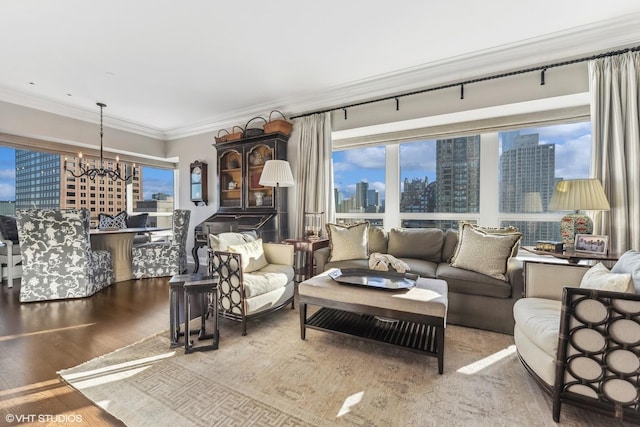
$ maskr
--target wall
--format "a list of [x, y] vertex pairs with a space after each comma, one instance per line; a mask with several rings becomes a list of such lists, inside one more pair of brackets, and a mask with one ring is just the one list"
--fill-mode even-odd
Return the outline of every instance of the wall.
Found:
[[[96, 113], [86, 120], [95, 119], [96, 123], [66, 117], [5, 102], [0, 101], [0, 132], [30, 139], [36, 139], [62, 145], [67, 145], [70, 152], [76, 154], [79, 150], [86, 154], [91, 149], [99, 150], [100, 143], [99, 132], [99, 111], [96, 106]], [[165, 143], [161, 140], [121, 130], [107, 127], [105, 117], [104, 135], [105, 157], [111, 152], [120, 154], [121, 159], [126, 160], [130, 158], [141, 157], [155, 159], [167, 159]]]

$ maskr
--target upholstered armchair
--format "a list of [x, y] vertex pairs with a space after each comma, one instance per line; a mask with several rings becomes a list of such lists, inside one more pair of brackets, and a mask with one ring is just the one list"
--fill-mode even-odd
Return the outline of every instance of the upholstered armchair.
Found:
[[75, 210], [32, 209], [17, 211], [17, 224], [23, 263], [20, 296], [20, 302], [87, 297], [113, 283], [114, 277], [111, 255], [108, 251], [95, 251], [91, 249], [89, 233], [90, 217], [87, 209]]
[[267, 314], [291, 304], [293, 309], [294, 287], [294, 245], [265, 243], [250, 233], [234, 233], [230, 232], [209, 236], [209, 261], [208, 266], [209, 274], [219, 274], [218, 290], [219, 296], [219, 316], [242, 322], [242, 334], [247, 335], [247, 320], [256, 317]]
[[6, 267], [7, 284], [9, 288], [13, 287], [13, 280], [16, 276], [16, 268], [22, 261], [18, 237], [16, 218], [10, 216], [0, 215], [0, 242], [2, 242], [2, 246], [0, 246], [0, 283], [5, 275], [4, 270]]
[[132, 267], [133, 277], [137, 279], [142, 278], [171, 276], [187, 271], [186, 243], [191, 211], [178, 209], [173, 212], [173, 236], [169, 242], [152, 242], [134, 246], [132, 249]]
[[525, 297], [516, 302], [513, 309], [515, 319], [514, 338], [518, 355], [524, 366], [553, 400], [553, 420], [559, 422], [562, 402], [624, 420], [640, 421], [640, 398], [639, 391], [640, 352], [640, 252], [627, 251], [610, 271], [600, 263], [593, 267], [561, 264], [525, 262]]

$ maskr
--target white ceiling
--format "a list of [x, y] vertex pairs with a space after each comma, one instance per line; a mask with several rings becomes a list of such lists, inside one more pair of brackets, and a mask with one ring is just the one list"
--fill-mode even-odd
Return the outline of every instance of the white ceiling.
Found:
[[105, 123], [164, 139], [215, 130], [276, 108], [294, 114], [474, 76], [607, 50], [615, 47], [640, 45], [640, 2], [636, 0], [540, 0], [526, 3], [510, 0], [449, 0], [444, 3], [420, 0], [322, 0], [318, 1], [288, 0], [193, 0], [182, 2], [172, 0], [3, 0], [0, 4], [0, 100], [73, 117], [96, 120], [99, 101], [106, 103]]

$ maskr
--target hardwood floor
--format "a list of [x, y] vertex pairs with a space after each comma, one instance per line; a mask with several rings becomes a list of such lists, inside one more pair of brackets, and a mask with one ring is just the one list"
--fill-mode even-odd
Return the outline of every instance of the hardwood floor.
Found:
[[48, 425], [40, 421], [51, 421], [51, 425], [100, 426], [123, 425], [119, 421], [64, 383], [56, 374], [60, 369], [69, 368], [157, 333], [168, 328], [168, 278], [156, 278], [119, 282], [90, 297], [83, 299], [20, 304], [19, 299], [20, 279], [15, 280], [13, 288], [9, 289], [5, 282], [0, 286], [0, 425]]

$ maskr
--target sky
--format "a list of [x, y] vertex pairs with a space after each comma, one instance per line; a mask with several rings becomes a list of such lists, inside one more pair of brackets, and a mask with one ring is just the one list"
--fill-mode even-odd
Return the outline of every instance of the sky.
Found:
[[[556, 178], [571, 179], [588, 177], [589, 173], [591, 152], [591, 122], [578, 123], [557, 125], [542, 127], [521, 129], [519, 134], [523, 135], [535, 133], [539, 134], [539, 144], [556, 144], [555, 153], [555, 174]], [[381, 199], [385, 199], [385, 146], [377, 146], [350, 150], [338, 151], [333, 153], [334, 184], [343, 194], [347, 199], [353, 195], [357, 183], [364, 181], [369, 183], [369, 188], [378, 190], [381, 195]], [[430, 183], [435, 180], [436, 156], [436, 144], [432, 141], [402, 143], [400, 147], [401, 183], [406, 177], [410, 181], [414, 178], [428, 178]]]
[[[147, 167], [142, 167], [143, 187], [143, 195], [144, 199], [151, 199], [151, 195], [155, 193], [165, 193], [173, 196], [173, 171]], [[11, 201], [15, 200], [15, 153], [13, 148], [0, 147], [0, 201]]]

